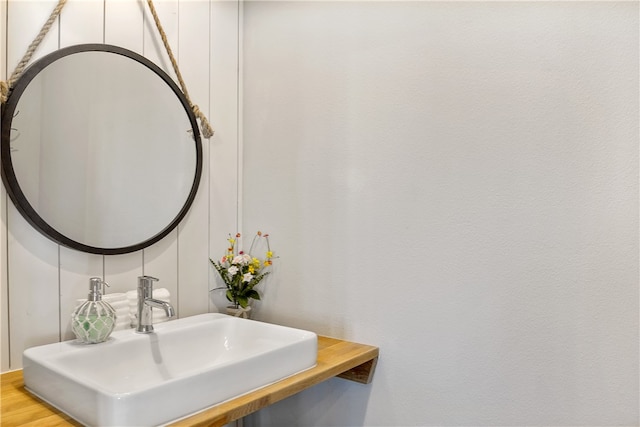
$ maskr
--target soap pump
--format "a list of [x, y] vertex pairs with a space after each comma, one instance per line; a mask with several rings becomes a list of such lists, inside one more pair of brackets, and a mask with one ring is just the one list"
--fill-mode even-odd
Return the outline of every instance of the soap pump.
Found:
[[72, 330], [79, 341], [86, 343], [98, 343], [106, 341], [115, 327], [116, 319], [116, 313], [113, 307], [107, 302], [102, 300], [102, 296], [106, 282], [99, 278], [94, 277], [90, 279], [89, 293], [87, 301], [78, 306], [71, 317]]

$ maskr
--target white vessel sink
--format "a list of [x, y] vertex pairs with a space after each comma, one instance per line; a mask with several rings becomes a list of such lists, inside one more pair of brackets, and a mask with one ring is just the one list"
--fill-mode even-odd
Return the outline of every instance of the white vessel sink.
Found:
[[76, 341], [67, 341], [27, 349], [23, 354], [25, 387], [31, 392], [82, 423], [91, 426], [152, 426], [165, 424], [312, 367], [317, 363], [317, 335], [311, 332], [213, 313], [189, 317], [155, 325], [155, 332], [151, 334], [138, 334], [131, 330], [114, 332], [106, 342], [98, 344], [81, 344]]

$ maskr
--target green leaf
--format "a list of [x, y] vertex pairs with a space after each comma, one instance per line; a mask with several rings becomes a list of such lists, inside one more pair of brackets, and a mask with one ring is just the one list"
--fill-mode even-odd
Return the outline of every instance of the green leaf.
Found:
[[258, 300], [260, 300], [260, 296], [258, 292], [256, 290], [250, 289], [246, 294], [247, 298], [252, 298]]
[[248, 298], [243, 296], [238, 296], [238, 302], [242, 308], [246, 308], [248, 305]]

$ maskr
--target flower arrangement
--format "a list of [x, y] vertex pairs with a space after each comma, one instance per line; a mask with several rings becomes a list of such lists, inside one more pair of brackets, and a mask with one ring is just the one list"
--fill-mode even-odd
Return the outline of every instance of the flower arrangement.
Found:
[[[234, 308], [242, 307], [243, 309], [247, 308], [251, 299], [260, 300], [260, 295], [254, 287], [270, 272], [265, 270], [271, 266], [274, 258], [269, 242], [269, 235], [258, 231], [254, 237], [248, 252], [237, 250], [237, 243], [242, 234], [236, 233], [235, 238], [230, 235], [228, 239], [229, 245], [225, 254], [219, 261], [210, 260], [224, 282], [226, 286], [226, 297], [234, 306]], [[254, 247], [263, 238], [266, 242], [267, 250], [264, 259], [260, 259], [251, 255]]]

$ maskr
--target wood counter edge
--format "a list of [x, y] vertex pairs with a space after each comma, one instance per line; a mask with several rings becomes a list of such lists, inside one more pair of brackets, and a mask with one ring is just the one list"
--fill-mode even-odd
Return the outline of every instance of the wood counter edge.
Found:
[[[318, 335], [318, 351], [317, 366], [264, 387], [216, 405], [171, 424], [170, 427], [213, 427], [222, 426], [336, 376], [349, 380], [367, 384], [371, 382], [380, 350], [376, 347]], [[15, 426], [37, 425], [39, 421], [47, 420], [47, 425], [66, 426], [81, 426], [76, 421], [26, 391], [23, 383], [22, 370], [5, 372], [0, 375], [1, 384], [0, 425]]]
[[329, 379], [345, 373], [345, 378], [360, 382], [362, 375], [351, 376], [348, 371], [357, 370], [362, 365], [369, 365], [370, 369], [367, 377], [372, 378], [376, 363], [368, 363], [377, 360], [379, 352], [377, 347], [351, 342], [329, 337], [318, 336], [318, 357], [316, 366], [297, 374], [267, 386], [217, 405], [170, 425], [172, 427], [219, 427], [243, 417]]

